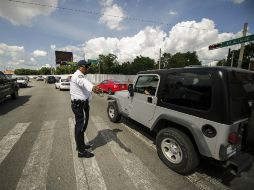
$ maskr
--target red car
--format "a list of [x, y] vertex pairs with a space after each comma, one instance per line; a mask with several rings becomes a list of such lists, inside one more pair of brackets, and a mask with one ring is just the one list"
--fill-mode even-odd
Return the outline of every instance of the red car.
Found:
[[127, 83], [121, 81], [113, 80], [106, 80], [102, 81], [99, 85], [99, 87], [104, 91], [102, 92], [107, 92], [108, 94], [112, 94], [117, 91], [123, 90], [127, 90], [128, 88], [128, 87]]

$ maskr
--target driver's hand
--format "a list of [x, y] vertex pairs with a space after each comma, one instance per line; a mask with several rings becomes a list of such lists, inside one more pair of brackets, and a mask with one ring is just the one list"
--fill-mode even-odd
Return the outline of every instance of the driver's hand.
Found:
[[93, 86], [93, 87], [92, 91], [97, 94], [98, 94], [103, 90], [97, 85]]

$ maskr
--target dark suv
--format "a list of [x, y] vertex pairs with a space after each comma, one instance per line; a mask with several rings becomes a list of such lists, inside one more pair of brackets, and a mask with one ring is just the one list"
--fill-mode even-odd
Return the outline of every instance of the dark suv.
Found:
[[53, 76], [47, 76], [45, 80], [45, 83], [55, 83], [56, 81], [55, 77]]
[[17, 83], [17, 79], [11, 79], [7, 77], [4, 73], [0, 71], [0, 100], [4, 99], [6, 96], [11, 95], [12, 98], [15, 99], [18, 97], [18, 92], [19, 88]]
[[246, 70], [221, 67], [192, 67], [190, 68], [184, 68], [164, 70], [158, 70], [139, 72], [136, 77], [133, 84], [129, 85], [128, 91], [120, 91], [115, 93], [115, 95], [109, 95], [108, 114], [110, 120], [114, 122], [119, 121], [121, 115], [127, 116], [149, 128], [157, 134], [156, 139], [156, 144], [158, 155], [165, 164], [177, 172], [185, 174], [193, 170], [199, 163], [200, 156], [210, 157], [232, 167], [232, 172], [237, 174], [252, 164], [252, 159], [251, 155], [245, 152], [249, 147], [254, 134], [250, 134], [253, 130], [254, 120], [251, 116], [251, 111], [254, 99], [254, 73]]

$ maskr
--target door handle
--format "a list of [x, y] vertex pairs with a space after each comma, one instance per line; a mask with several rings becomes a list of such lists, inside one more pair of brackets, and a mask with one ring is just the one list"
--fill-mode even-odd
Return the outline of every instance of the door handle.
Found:
[[154, 98], [151, 97], [147, 97], [147, 101], [148, 103], [152, 103], [152, 99]]

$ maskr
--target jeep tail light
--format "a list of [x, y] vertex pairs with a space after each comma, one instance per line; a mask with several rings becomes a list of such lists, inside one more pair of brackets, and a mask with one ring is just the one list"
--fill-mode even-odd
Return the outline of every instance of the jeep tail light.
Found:
[[231, 133], [230, 133], [228, 137], [228, 142], [232, 144], [238, 144], [240, 141], [241, 140], [237, 133], [233, 133], [235, 132]]
[[114, 85], [113, 88], [118, 88], [118, 85]]

